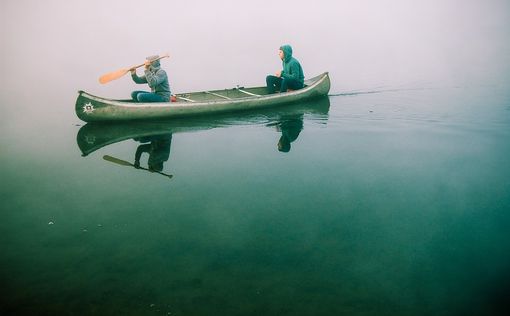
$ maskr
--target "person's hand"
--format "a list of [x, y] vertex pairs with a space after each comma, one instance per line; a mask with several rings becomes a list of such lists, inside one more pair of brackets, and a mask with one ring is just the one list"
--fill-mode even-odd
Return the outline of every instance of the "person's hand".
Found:
[[149, 60], [145, 60], [144, 64], [146, 69], [148, 69], [150, 67], [151, 63]]
[[135, 160], [134, 165], [135, 168], [138, 169], [140, 168], [140, 162], [137, 160]]
[[280, 78], [281, 76], [281, 71], [278, 71], [275, 73], [276, 77]]
[[131, 70], [130, 68], [130, 72], [132, 75], [136, 74], [136, 70], [137, 69], [133, 68]]

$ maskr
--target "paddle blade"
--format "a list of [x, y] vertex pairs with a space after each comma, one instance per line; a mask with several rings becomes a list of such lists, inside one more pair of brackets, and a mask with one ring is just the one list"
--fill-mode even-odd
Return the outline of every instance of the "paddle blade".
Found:
[[126, 161], [107, 155], [105, 155], [104, 154], [103, 159], [120, 165], [127, 166], [132, 166], [134, 165]]
[[102, 75], [99, 79], [100, 84], [104, 84], [117, 79], [123, 76], [130, 71], [126, 68], [123, 69], [120, 69], [116, 71], [106, 74]]

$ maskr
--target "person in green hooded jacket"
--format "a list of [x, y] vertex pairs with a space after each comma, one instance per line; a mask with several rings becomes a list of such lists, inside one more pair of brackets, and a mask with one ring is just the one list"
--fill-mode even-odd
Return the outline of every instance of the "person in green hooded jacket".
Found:
[[292, 47], [289, 45], [282, 45], [279, 50], [279, 56], [282, 61], [283, 70], [277, 71], [275, 75], [269, 75], [266, 77], [266, 81], [268, 93], [274, 93], [277, 89], [281, 92], [287, 92], [289, 89], [294, 90], [302, 89], [304, 86], [304, 75], [303, 70], [298, 60], [292, 56]]

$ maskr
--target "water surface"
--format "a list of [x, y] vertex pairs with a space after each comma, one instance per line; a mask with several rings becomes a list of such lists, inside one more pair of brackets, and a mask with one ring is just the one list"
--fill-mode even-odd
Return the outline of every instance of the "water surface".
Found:
[[[217, 6], [191, 11], [192, 3], [170, 8], [162, 2], [154, 13], [158, 28], [149, 35], [130, 18], [146, 18], [131, 1], [114, 8], [97, 2], [78, 3], [55, 14], [51, 3], [44, 5], [26, 2], [2, 4], [2, 24], [18, 24], [18, 37], [3, 31], [2, 63], [6, 72], [0, 83], [0, 192], [1, 210], [0, 233], [0, 312], [7, 315], [37, 314], [112, 315], [488, 315], [508, 312], [506, 295], [510, 290], [510, 205], [509, 164], [510, 110], [507, 5], [500, 1], [472, 2], [457, 10], [454, 1], [435, 1], [412, 8], [406, 3], [371, 5], [322, 1], [315, 9], [279, 5], [310, 25], [299, 35], [288, 24], [272, 32], [271, 16], [257, 6], [248, 6], [249, 13], [220, 0]], [[293, 43], [309, 77], [329, 69], [333, 85], [328, 98], [276, 109], [173, 121], [97, 125], [80, 122], [73, 112], [77, 89], [111, 97], [125, 97], [135, 86], [126, 77], [103, 87], [96, 82], [101, 73], [138, 63], [137, 59], [171, 46], [174, 59], [163, 65], [170, 71], [173, 92], [262, 84], [264, 75], [279, 67], [275, 48], [286, 41]], [[190, 13], [169, 19], [161, 19], [169, 9]], [[140, 170], [133, 167], [137, 150], [141, 153]], [[168, 34], [175, 34], [171, 41], [157, 41]], [[39, 59], [28, 54], [37, 50]]]

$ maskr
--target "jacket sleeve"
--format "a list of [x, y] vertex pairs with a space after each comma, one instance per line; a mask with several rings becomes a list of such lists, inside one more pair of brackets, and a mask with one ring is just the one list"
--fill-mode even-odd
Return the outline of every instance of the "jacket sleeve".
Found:
[[148, 70], [145, 70], [145, 77], [149, 86], [149, 87], [153, 88], [165, 81], [167, 76], [165, 71], [161, 69], [154, 73]]
[[299, 81], [299, 67], [298, 63], [294, 62], [290, 62], [288, 66], [289, 71], [287, 72], [283, 71], [281, 76], [285, 79], [291, 79]]
[[147, 80], [145, 76], [143, 76], [139, 77], [136, 73], [132, 73], [131, 76], [134, 82], [138, 84], [142, 84], [147, 83]]

